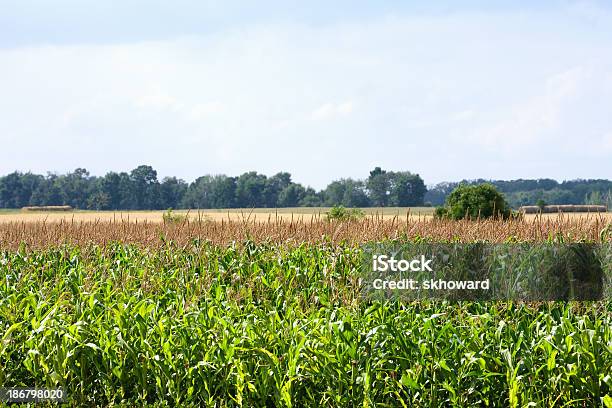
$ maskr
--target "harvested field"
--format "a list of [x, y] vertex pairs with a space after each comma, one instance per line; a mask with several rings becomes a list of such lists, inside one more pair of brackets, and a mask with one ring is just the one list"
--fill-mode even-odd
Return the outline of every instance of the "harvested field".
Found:
[[[17, 210], [0, 211], [0, 223], [15, 222], [33, 222], [44, 221], [49, 223], [56, 222], [137, 222], [162, 223], [165, 211], [79, 211], [56, 213], [30, 211], [24, 212]], [[278, 219], [300, 221], [309, 221], [319, 219], [324, 219], [329, 208], [289, 208], [277, 209], [262, 208], [258, 209], [233, 209], [181, 210], [173, 211], [173, 215], [188, 216], [192, 221], [203, 220], [214, 221], [229, 220], [236, 221], [243, 220], [263, 222], [272, 221]], [[406, 208], [391, 207], [387, 208], [367, 208], [363, 210], [366, 215], [388, 219], [396, 217], [405, 217], [409, 213], [411, 218], [427, 217], [433, 214], [432, 208], [424, 207]]]
[[[165, 211], [84, 211], [48, 212], [9, 210], [2, 210], [0, 214], [0, 223], [35, 222], [55, 223], [60, 222], [103, 222], [162, 223]], [[277, 220], [310, 222], [325, 219], [328, 208], [289, 208], [276, 210], [275, 209], [234, 209], [178, 211], [174, 211], [173, 215], [188, 216], [191, 221], [226, 221], [273, 222]], [[388, 220], [396, 218], [404, 219], [408, 217], [412, 220], [421, 220], [433, 217], [433, 209], [426, 207], [404, 208], [392, 207], [388, 208], [367, 208], [363, 209], [367, 217]], [[585, 213], [574, 212], [562, 214], [567, 218], [590, 218], [601, 217], [612, 221], [612, 212], [604, 213]], [[525, 214], [525, 220], [531, 220], [538, 218], [555, 220], [559, 217], [559, 213], [549, 213], [545, 214]]]

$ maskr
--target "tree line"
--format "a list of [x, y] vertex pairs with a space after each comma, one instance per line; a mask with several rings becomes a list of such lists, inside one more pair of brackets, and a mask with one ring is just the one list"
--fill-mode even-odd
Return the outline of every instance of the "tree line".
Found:
[[129, 172], [110, 172], [101, 177], [91, 176], [87, 169], [79, 168], [64, 175], [50, 174], [44, 175], [16, 172], [0, 177], [0, 208], [20, 208], [26, 206], [68, 205], [80, 209], [105, 210], [134, 210], [180, 208], [256, 208], [310, 207], [342, 205], [346, 207], [395, 206], [441, 206], [452, 191], [461, 184], [475, 185], [487, 182], [492, 184], [503, 193], [510, 206], [514, 208], [543, 201], [549, 204], [603, 204], [612, 209], [612, 181], [600, 179], [594, 180], [577, 180], [558, 182], [552, 179], [486, 180], [482, 179], [440, 183], [428, 189], [420, 175], [405, 171], [387, 171], [376, 166], [365, 180], [358, 180], [349, 178], [333, 181], [325, 188], [319, 191], [293, 181], [290, 173], [282, 172], [269, 176], [252, 171], [234, 177], [225, 175], [208, 175], [200, 177], [190, 183], [175, 177], [166, 177], [159, 181], [157, 173], [151, 166], [141, 165]]
[[31, 173], [14, 172], [0, 178], [0, 208], [18, 208], [29, 206], [69, 205], [74, 208], [97, 210], [134, 210], [180, 208], [243, 208], [262, 207], [273, 208], [306, 206], [310, 207], [342, 205], [348, 207], [391, 206], [420, 206], [424, 204], [424, 197], [427, 190], [421, 176], [411, 173], [386, 171], [378, 167], [371, 171], [366, 180], [343, 179], [334, 181], [321, 191], [293, 182], [290, 173], [280, 172], [270, 177], [253, 171], [234, 177], [223, 175], [208, 175], [200, 177], [191, 183], [174, 177], [165, 177], [160, 182], [156, 171], [151, 166], [141, 165], [129, 172], [110, 172], [101, 177], [91, 176], [87, 169], [79, 168], [64, 175], [50, 174], [45, 176]]
[[521, 179], [509, 181], [499, 180], [486, 180], [482, 179], [472, 180], [464, 180], [460, 182], [448, 182], [440, 183], [429, 189], [426, 194], [424, 200], [434, 206], [443, 205], [448, 195], [461, 184], [474, 185], [485, 183], [493, 184], [504, 196], [509, 205], [514, 209], [524, 205], [534, 205], [539, 202], [555, 205], [570, 204], [589, 204], [606, 205], [612, 209], [612, 181], [604, 179], [574, 180], [559, 182], [552, 179], [544, 178], [542, 179]]

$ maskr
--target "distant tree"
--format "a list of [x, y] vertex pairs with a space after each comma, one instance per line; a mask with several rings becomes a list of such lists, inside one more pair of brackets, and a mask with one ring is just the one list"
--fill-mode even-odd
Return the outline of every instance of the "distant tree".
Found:
[[150, 166], [142, 165], [128, 173], [109, 172], [103, 177], [91, 176], [86, 169], [80, 168], [63, 175], [49, 174], [45, 176], [28, 173], [15, 172], [0, 177], [0, 208], [18, 208], [29, 205], [56, 205], [67, 204], [76, 208], [111, 209], [123, 210], [173, 208], [215, 208], [300, 206], [330, 206], [341, 205], [347, 207], [386, 206], [417, 206], [427, 202], [433, 205], [442, 205], [459, 184], [474, 186], [489, 183], [505, 194], [505, 198], [510, 206], [532, 205], [540, 199], [552, 204], [577, 204], [600, 203], [612, 206], [612, 181], [604, 179], [557, 181], [551, 179], [487, 180], [465, 180], [460, 183], [440, 183], [427, 190], [419, 175], [408, 172], [392, 172], [376, 167], [365, 181], [349, 179], [335, 180], [320, 192], [293, 182], [290, 173], [280, 172], [270, 177], [254, 172], [245, 173], [236, 178], [222, 175], [200, 177], [190, 184], [171, 176], [158, 182], [156, 171]]
[[41, 182], [33, 193], [29, 201], [30, 205], [38, 206], [53, 205], [60, 205], [64, 204], [62, 192], [57, 182], [58, 177], [53, 174], [48, 174], [48, 176], [43, 180]]
[[89, 172], [83, 168], [78, 168], [73, 172], [55, 178], [54, 182], [61, 193], [62, 199], [62, 204], [69, 205], [74, 208], [87, 208], [89, 196], [91, 193], [91, 184], [89, 178]]
[[182, 206], [186, 208], [234, 208], [236, 205], [235, 195], [236, 187], [236, 179], [232, 177], [228, 177], [224, 175], [218, 175], [216, 176], [206, 176], [200, 177], [190, 184], [182, 200]]
[[555, 180], [549, 179], [538, 179], [537, 182], [537, 189], [545, 190], [549, 190], [557, 187], [559, 183]]
[[129, 174], [125, 172], [118, 173], [119, 181], [118, 185], [119, 191], [119, 195], [120, 199], [119, 206], [120, 209], [138, 209], [139, 204], [135, 195], [136, 194], [136, 190], [133, 185], [134, 184]]
[[305, 189], [305, 193], [299, 204], [300, 206], [305, 207], [318, 207], [323, 204], [321, 196], [322, 196], [322, 193], [317, 193], [313, 188], [309, 187]]
[[236, 196], [237, 206], [242, 208], [257, 207], [265, 207], [266, 203], [264, 192], [267, 182], [267, 177], [254, 171], [241, 174], [236, 181]]
[[295, 207], [299, 206], [304, 197], [306, 193], [306, 189], [302, 185], [293, 183], [286, 186], [280, 193], [278, 198], [277, 207]]
[[373, 206], [379, 206], [377, 207], [387, 206], [389, 201], [390, 187], [390, 183], [389, 174], [384, 170], [377, 166], [375, 169], [371, 171], [366, 183], [367, 188], [370, 200]]
[[428, 189], [424, 197], [424, 200], [430, 202], [434, 206], [440, 206], [444, 204], [447, 196], [457, 187], [459, 183], [451, 182], [443, 182], [437, 184], [431, 188]]
[[212, 189], [211, 184], [212, 176], [203, 176], [198, 178], [188, 186], [187, 190], [183, 198], [181, 206], [185, 208], [193, 208], [202, 209], [211, 208], [211, 201]]
[[160, 185], [160, 206], [163, 208], [177, 208], [180, 206], [184, 196], [187, 190], [188, 186], [184, 181], [175, 177], [165, 177], [162, 181]]
[[335, 206], [354, 207], [363, 207], [369, 205], [369, 200], [365, 190], [364, 182], [354, 180], [349, 178], [350, 179], [340, 179], [329, 184], [323, 192], [324, 200], [324, 205], [331, 207]]
[[230, 177], [223, 175], [213, 177], [212, 182], [212, 187], [211, 208], [235, 208], [237, 205], [236, 199], [237, 179], [234, 177]]
[[291, 177], [290, 173], [284, 172], [280, 172], [269, 178], [265, 179], [265, 185], [263, 189], [263, 199], [266, 207], [272, 208], [276, 207], [283, 206], [279, 201], [280, 195], [282, 191], [292, 184]]
[[23, 174], [18, 172], [14, 172], [4, 177], [0, 181], [0, 202], [4, 208], [20, 208], [29, 205], [32, 195], [44, 181], [44, 177], [39, 175], [35, 175], [31, 173], [27, 173]]
[[[113, 172], [108, 172], [105, 176], [98, 179], [96, 184], [95, 190], [100, 194], [106, 196], [106, 205], [104, 209], [122, 209], [122, 185], [122, 177], [120, 174]], [[127, 174], [123, 173], [127, 177]]]
[[417, 206], [422, 206], [424, 202], [424, 197], [427, 190], [423, 181], [419, 175], [408, 172], [390, 172], [388, 177], [389, 181], [389, 204], [392, 206], [404, 207]]
[[91, 210], [105, 210], [109, 209], [110, 205], [110, 197], [106, 193], [98, 191], [94, 193], [88, 198], [87, 203], [87, 208]]
[[134, 196], [136, 209], [160, 209], [160, 198], [159, 183], [157, 179], [157, 173], [151, 166], [145, 165], [141, 165], [134, 169], [130, 174], [131, 189]]
[[346, 207], [366, 207], [370, 205], [369, 199], [367, 195], [364, 183], [361, 181], [357, 181], [350, 179], [344, 179], [345, 186], [343, 198], [340, 204]]
[[332, 181], [322, 192], [322, 196], [324, 197], [324, 205], [329, 207], [336, 206], [341, 204], [344, 198], [344, 194], [346, 189], [345, 182], [342, 180]]
[[605, 205], [607, 200], [606, 201], [606, 196], [599, 191], [595, 190], [585, 194], [584, 202], [585, 204], [596, 205]]

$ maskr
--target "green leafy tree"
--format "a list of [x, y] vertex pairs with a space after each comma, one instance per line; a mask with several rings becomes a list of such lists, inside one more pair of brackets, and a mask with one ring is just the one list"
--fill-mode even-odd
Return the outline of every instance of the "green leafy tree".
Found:
[[157, 178], [157, 173], [151, 166], [145, 165], [139, 166], [130, 173], [131, 189], [134, 195], [136, 203], [136, 209], [161, 209], [159, 200], [160, 196], [159, 185]]
[[390, 190], [390, 175], [379, 167], [377, 167], [371, 171], [366, 183], [366, 186], [369, 193], [370, 200], [372, 205], [381, 207], [388, 205]]
[[182, 200], [187, 190], [187, 184], [182, 180], [175, 177], [165, 177], [160, 184], [160, 206], [163, 208], [175, 208], [179, 207]]
[[87, 208], [93, 210], [105, 210], [109, 208], [109, 204], [110, 200], [109, 196], [105, 193], [101, 192], [97, 192], [88, 197]]
[[299, 205], [305, 207], [318, 207], [322, 205], [322, 193], [317, 193], [312, 187], [306, 187], [304, 196], [300, 201]]
[[89, 172], [83, 168], [77, 168], [74, 172], [58, 177], [53, 181], [61, 192], [62, 198], [62, 204], [69, 205], [74, 208], [88, 208], [88, 199], [91, 193], [92, 185], [89, 179]]
[[323, 197], [324, 195], [324, 202], [326, 206], [333, 206], [340, 205], [343, 200], [346, 187], [343, 181], [344, 180], [332, 181], [322, 192]]
[[389, 204], [392, 206], [406, 207], [413, 206], [422, 206], [424, 202], [424, 197], [427, 189], [421, 177], [417, 174], [413, 174], [409, 172], [393, 172], [388, 173], [389, 185]]
[[349, 207], [368, 207], [370, 204], [369, 199], [367, 195], [364, 182], [360, 181], [356, 181], [351, 179], [347, 179], [346, 181], [344, 193], [342, 201], [342, 205]]
[[283, 191], [288, 187], [293, 184], [291, 180], [291, 174], [286, 172], [280, 172], [271, 177], [266, 179], [262, 194], [265, 205], [265, 207], [272, 208], [280, 206], [286, 206], [280, 203], [280, 196]]
[[103, 194], [107, 197], [107, 201], [106, 208], [102, 209], [122, 209], [121, 184], [121, 178], [120, 174], [113, 172], [108, 172], [105, 176], [98, 179], [96, 184], [97, 184], [95, 189], [99, 194]]
[[365, 190], [365, 187], [363, 182], [348, 178], [335, 181], [329, 184], [323, 192], [325, 199], [325, 205], [331, 207], [341, 205], [345, 207], [364, 207], [369, 205], [369, 200]]
[[136, 192], [133, 185], [133, 182], [129, 174], [125, 172], [118, 173], [119, 178], [118, 182], [119, 196], [120, 197], [119, 206], [120, 209], [138, 209], [138, 203], [136, 195], [135, 197]]
[[228, 177], [224, 175], [219, 175], [211, 176], [209, 175], [200, 177], [190, 184], [182, 200], [182, 207], [189, 208], [234, 208], [236, 205], [235, 195], [236, 191], [236, 179], [232, 177]]
[[233, 208], [237, 206], [236, 201], [236, 190], [237, 186], [236, 183], [237, 179], [234, 177], [230, 177], [223, 175], [213, 177], [212, 184], [211, 208]]
[[30, 205], [30, 202], [32, 195], [44, 181], [44, 177], [30, 173], [24, 173], [15, 172], [3, 177], [0, 181], [0, 202], [4, 208], [19, 208]]
[[446, 201], [446, 206], [436, 211], [437, 216], [446, 216], [453, 219], [462, 219], [467, 217], [471, 219], [482, 218], [508, 218], [511, 214], [510, 209], [503, 196], [493, 185], [485, 183], [478, 185], [461, 185], [451, 192]]
[[236, 199], [238, 207], [244, 208], [259, 207], [264, 207], [266, 203], [264, 192], [265, 186], [266, 188], [267, 177], [254, 171], [241, 174], [236, 181]]
[[305, 196], [306, 192], [305, 188], [301, 185], [292, 183], [292, 184], [286, 186], [280, 193], [278, 199], [278, 207], [297, 207]]
[[64, 175], [49, 174], [45, 176], [29, 173], [14, 172], [0, 177], [0, 208], [18, 208], [29, 205], [57, 205], [68, 204], [75, 208], [114, 209], [120, 210], [175, 208], [213, 208], [301, 206], [341, 205], [347, 207], [388, 206], [420, 206], [426, 201], [436, 205], [443, 205], [446, 199], [459, 184], [475, 186], [487, 182], [502, 192], [509, 206], [516, 208], [522, 205], [531, 205], [541, 199], [550, 204], [580, 204], [599, 203], [612, 207], [612, 181], [601, 179], [564, 181], [560, 183], [550, 179], [495, 181], [473, 180], [457, 183], [440, 183], [427, 190], [419, 175], [408, 172], [389, 172], [376, 167], [365, 181], [348, 179], [334, 181], [321, 191], [292, 182], [290, 173], [281, 172], [269, 178], [255, 172], [246, 173], [237, 178], [221, 175], [201, 177], [189, 185], [174, 177], [165, 178], [161, 183], [157, 180], [157, 172], [150, 166], [140, 166], [129, 173], [108, 172], [104, 177], [90, 176], [86, 169], [81, 168]]
[[63, 205], [63, 197], [61, 189], [56, 182], [58, 176], [54, 174], [48, 174], [48, 176], [38, 184], [38, 187], [34, 191], [30, 199], [30, 204], [35, 206], [56, 205]]

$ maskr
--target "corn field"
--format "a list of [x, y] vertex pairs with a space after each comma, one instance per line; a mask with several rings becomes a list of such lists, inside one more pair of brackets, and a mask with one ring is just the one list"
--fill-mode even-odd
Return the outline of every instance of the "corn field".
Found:
[[380, 240], [483, 241], [498, 242], [611, 242], [612, 228], [596, 217], [589, 220], [563, 219], [554, 222], [496, 221], [381, 220], [373, 219], [351, 222], [188, 222], [163, 225], [116, 223], [0, 224], [0, 387], [34, 386], [65, 389], [68, 406], [345, 407], [550, 406], [612, 406], [612, 301], [518, 303], [514, 302], [370, 301], [359, 298], [357, 272], [361, 259], [361, 243]]
[[187, 245], [195, 241], [205, 241], [224, 246], [235, 242], [252, 241], [257, 243], [270, 242], [292, 245], [306, 242], [361, 243], [387, 239], [413, 239], [417, 237], [438, 242], [464, 242], [483, 241], [495, 243], [512, 242], [538, 242], [554, 240], [572, 242], [597, 242], [612, 237], [612, 225], [609, 219], [600, 214], [576, 217], [560, 214], [556, 219], [537, 217], [531, 220], [514, 220], [500, 221], [488, 219], [476, 220], [441, 220], [428, 217], [420, 219], [395, 217], [391, 220], [373, 216], [360, 220], [341, 222], [331, 222], [315, 216], [309, 221], [293, 221], [280, 218], [258, 221], [252, 219], [219, 221], [193, 220], [186, 218], [182, 222], [156, 223], [119, 221], [113, 222], [18, 222], [0, 223], [0, 248], [16, 249], [22, 246], [30, 248], [45, 248], [50, 245], [67, 244], [82, 245], [93, 243], [104, 245], [116, 241], [154, 247], [165, 241], [171, 241], [179, 245]]

